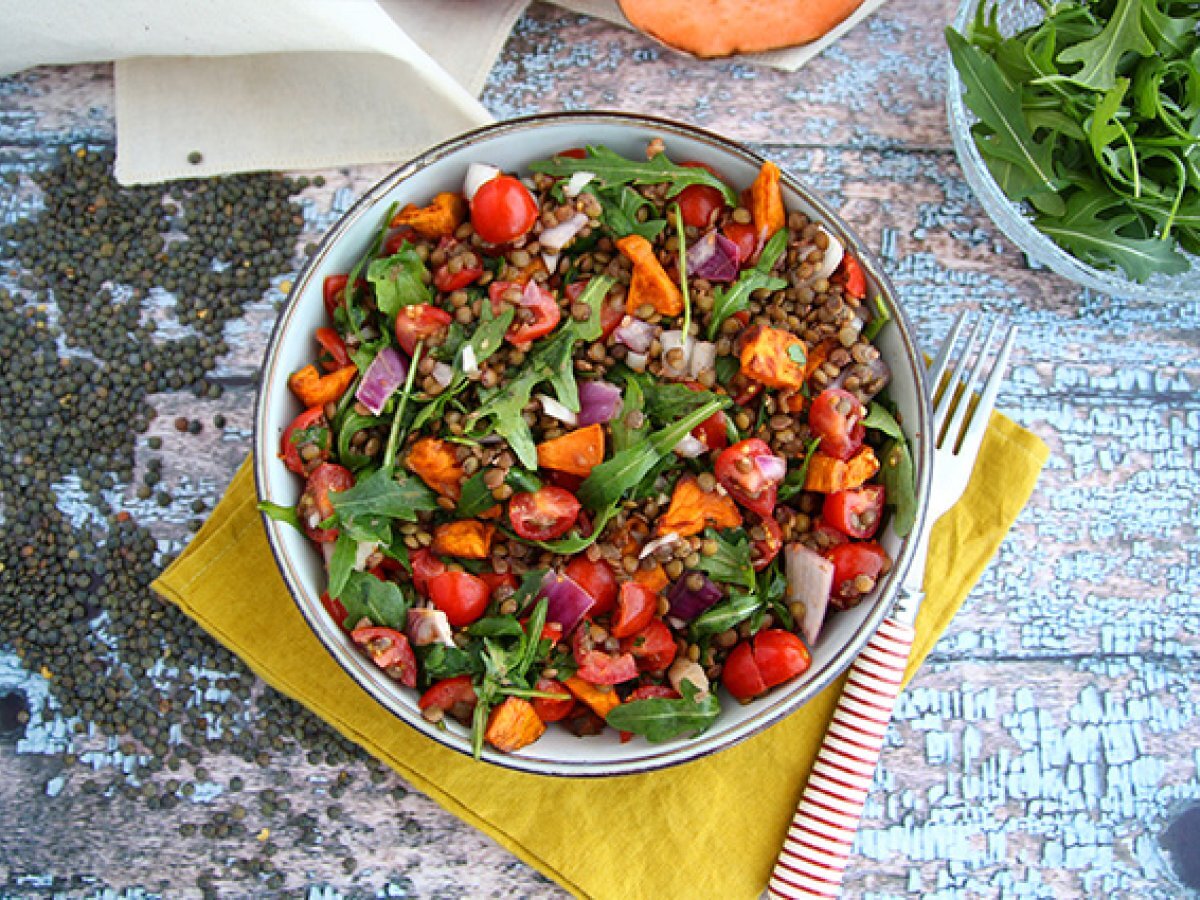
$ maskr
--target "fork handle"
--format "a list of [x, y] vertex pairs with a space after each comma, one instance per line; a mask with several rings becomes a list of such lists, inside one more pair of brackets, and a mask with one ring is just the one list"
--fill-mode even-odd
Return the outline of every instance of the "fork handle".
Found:
[[774, 900], [837, 897], [895, 704], [915, 636], [913, 627], [891, 617], [886, 618], [850, 669], [849, 676], [788, 832], [768, 885], [768, 896]]

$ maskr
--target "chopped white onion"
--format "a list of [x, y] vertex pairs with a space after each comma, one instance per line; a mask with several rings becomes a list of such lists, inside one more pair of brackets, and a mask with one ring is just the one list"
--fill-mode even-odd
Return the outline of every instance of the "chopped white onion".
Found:
[[540, 403], [545, 414], [565, 424], [573, 426], [577, 424], [578, 418], [576, 413], [572, 411], [556, 399], [547, 395], [538, 393], [534, 396]]
[[356, 544], [356, 555], [352, 568], [357, 571], [362, 571], [365, 569], [367, 560], [375, 553], [379, 546], [379, 541], [358, 541]]
[[786, 598], [789, 603], [803, 603], [805, 612], [801, 626], [801, 633], [810, 648], [815, 644], [825, 617], [833, 584], [834, 564], [821, 555], [799, 543], [789, 543], [784, 550], [785, 570], [787, 579]]
[[579, 171], [573, 174], [563, 188], [563, 193], [566, 197], [571, 198], [577, 197], [584, 187], [597, 176], [593, 172]]
[[820, 229], [826, 234], [829, 240], [820, 265], [813, 275], [810, 281], [815, 281], [831, 277], [841, 264], [844, 254], [844, 248], [840, 241], [825, 229]]
[[589, 221], [588, 216], [578, 211], [569, 219], [542, 232], [538, 237], [538, 241], [543, 248], [551, 252], [558, 252], [570, 242]]
[[464, 373], [468, 375], [475, 375], [480, 372], [474, 348], [470, 343], [463, 343], [461, 362]]
[[684, 655], [676, 659], [668, 671], [668, 678], [673, 687], [682, 695], [681, 684], [685, 681], [691, 682], [697, 689], [696, 699], [704, 699], [708, 694], [710, 685], [705, 671], [698, 663], [691, 660]]
[[646, 353], [653, 342], [657, 330], [655, 325], [633, 316], [625, 315], [613, 333], [614, 338], [631, 350], [637, 353]]
[[441, 362], [437, 362], [430, 373], [433, 378], [440, 386], [445, 387], [450, 384], [453, 377], [453, 370], [448, 364]]
[[559, 260], [559, 254], [543, 252], [541, 255], [542, 260], [546, 268], [548, 274], [552, 275], [556, 272]]
[[631, 352], [626, 354], [625, 363], [632, 369], [637, 372], [641, 372], [645, 371], [648, 361], [648, 356], [644, 353], [639, 353]]
[[715, 343], [704, 341], [692, 341], [691, 353], [688, 363], [688, 370], [693, 378], [698, 378], [702, 372], [712, 369], [715, 365], [717, 354], [717, 348]]
[[436, 643], [454, 647], [453, 633], [446, 614], [441, 610], [419, 607], [408, 610], [405, 632], [414, 646], [425, 646]]
[[684, 458], [697, 458], [708, 450], [707, 445], [690, 433], [679, 440], [679, 442], [673, 447], [675, 453]]
[[674, 532], [669, 532], [661, 537], [647, 543], [643, 548], [639, 554], [639, 559], [644, 559], [661, 548], [678, 542], [680, 539], [678, 534]]
[[[687, 376], [689, 372], [689, 363], [692, 347], [696, 341], [685, 341], [682, 330], [676, 329], [662, 332], [659, 338], [661, 346], [660, 361], [662, 374], [671, 377], [681, 378]], [[670, 362], [669, 356], [675, 349], [681, 349], [683, 353], [683, 358], [679, 365], [675, 365]]]
[[479, 187], [501, 174], [500, 169], [492, 165], [481, 163], [471, 163], [468, 167], [463, 186], [463, 194], [468, 201], [472, 200]]

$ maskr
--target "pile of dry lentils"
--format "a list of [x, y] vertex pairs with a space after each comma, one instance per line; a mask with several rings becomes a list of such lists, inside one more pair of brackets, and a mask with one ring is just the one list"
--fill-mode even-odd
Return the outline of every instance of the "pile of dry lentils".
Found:
[[[318, 839], [317, 814], [293, 808], [288, 770], [298, 759], [331, 772], [324, 817], [339, 818], [338, 800], [359, 773], [403, 796], [399, 781], [324, 724], [253, 677], [243, 664], [148, 587], [183, 541], [163, 539], [138, 521], [136, 509], [153, 503], [197, 528], [218, 497], [178, 500], [164, 482], [161, 437], [147, 436], [156, 417], [155, 396], [187, 391], [219, 408], [225, 385], [211, 375], [226, 348], [225, 327], [299, 264], [296, 245], [304, 220], [296, 196], [309, 180], [253, 175], [125, 189], [114, 182], [112, 149], [62, 148], [50, 166], [29, 174], [6, 173], [3, 191], [37, 195], [42, 209], [0, 230], [0, 601], [0, 672], [13, 661], [45, 684], [49, 698], [32, 710], [28, 689], [0, 684], [0, 754], [9, 756], [41, 718], [69, 723], [47, 795], [90, 795], [168, 815], [182, 838], [197, 836], [196, 846], [211, 848], [209, 860], [191, 858], [203, 893], [295, 887], [278, 854]], [[185, 419], [169, 423], [185, 436], [226, 429], [225, 414], [209, 420]], [[327, 842], [321, 855], [349, 874], [358, 866], [352, 849]], [[96, 749], [127, 764], [96, 765]], [[234, 402], [249, 407], [252, 390], [241, 390]], [[0, 894], [21, 887], [0, 879]], [[222, 775], [208, 769], [219, 757]]]

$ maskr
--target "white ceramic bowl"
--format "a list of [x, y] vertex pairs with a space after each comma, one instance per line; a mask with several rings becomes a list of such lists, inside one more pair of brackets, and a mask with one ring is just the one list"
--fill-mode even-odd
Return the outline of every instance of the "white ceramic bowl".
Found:
[[[947, 112], [952, 141], [965, 178], [987, 213], [999, 227], [1030, 259], [1075, 282], [1103, 294], [1158, 302], [1194, 300], [1200, 295], [1200, 259], [1185, 253], [1192, 261], [1191, 269], [1175, 275], [1155, 274], [1144, 282], [1133, 281], [1120, 269], [1102, 270], [1082, 262], [1035, 228], [1025, 207], [1008, 199], [993, 178], [969, 130], [977, 120], [963, 100], [963, 86], [954, 65], [948, 60]], [[1037, 0], [1003, 0], [998, 5], [997, 24], [1003, 34], [1011, 35], [1040, 21], [1044, 16], [1044, 10]], [[952, 25], [961, 34], [965, 34], [981, 3], [993, 4], [994, 0], [963, 0]]]
[[[630, 157], [642, 156], [650, 138], [661, 137], [673, 159], [694, 159], [713, 165], [736, 185], [749, 185], [763, 159], [737, 144], [701, 130], [665, 120], [611, 113], [562, 113], [518, 119], [486, 127], [450, 141], [403, 165], [368, 192], [330, 231], [298, 277], [274, 331], [265, 357], [255, 419], [255, 476], [259, 498], [290, 505], [297, 501], [303, 484], [276, 456], [281, 432], [301, 409], [285, 385], [289, 373], [312, 361], [312, 331], [325, 323], [321, 286], [326, 275], [346, 272], [366, 249], [386, 207], [394, 201], [424, 203], [438, 191], [458, 190], [470, 162], [489, 163], [513, 172], [564, 147], [602, 144]], [[766, 727], [800, 707], [848, 667], [888, 611], [911, 557], [913, 538], [901, 540], [889, 530], [879, 538], [896, 563], [873, 598], [830, 619], [814, 649], [812, 666], [802, 678], [745, 707], [724, 695], [720, 719], [701, 737], [654, 745], [638, 738], [622, 745], [611, 728], [603, 735], [581, 739], [552, 727], [538, 741], [517, 753], [505, 754], [485, 749], [483, 759], [506, 767], [536, 773], [579, 777], [640, 772], [679, 763], [725, 748]], [[284, 579], [302, 614], [339, 665], [380, 703], [379, 715], [394, 715], [429, 738], [470, 755], [469, 733], [454, 722], [444, 729], [433, 726], [418, 713], [416, 692], [400, 687], [362, 655], [325, 612], [319, 598], [326, 581], [321, 555], [300, 532], [264, 517], [270, 544]], [[873, 256], [826, 205], [785, 172], [784, 191], [788, 208], [802, 210], [831, 229], [861, 260], [872, 289], [880, 293], [895, 322], [883, 329], [878, 344], [893, 373], [890, 395], [899, 407], [914, 454], [919, 509], [923, 511], [928, 490], [932, 449], [926, 437], [930, 414], [912, 331], [891, 287]]]

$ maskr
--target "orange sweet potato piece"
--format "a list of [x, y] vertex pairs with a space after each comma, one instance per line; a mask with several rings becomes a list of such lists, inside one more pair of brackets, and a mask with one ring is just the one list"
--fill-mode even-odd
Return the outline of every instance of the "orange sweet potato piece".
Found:
[[314, 406], [322, 406], [339, 400], [357, 375], [357, 367], [351, 364], [322, 376], [315, 366], [310, 364], [292, 374], [288, 380], [289, 387], [302, 402], [306, 408]]
[[544, 733], [546, 726], [537, 715], [531, 703], [524, 699], [510, 696], [491, 711], [485, 733], [485, 740], [501, 752], [514, 752], [534, 742]]
[[596, 713], [603, 718], [621, 702], [617, 692], [610, 686], [600, 686], [594, 685], [576, 676], [572, 676], [563, 682], [569, 691], [579, 700], [586, 704]]
[[764, 326], [750, 329], [740, 351], [741, 373], [748, 378], [769, 387], [792, 391], [799, 390], [805, 382], [806, 349], [804, 341], [787, 331], [771, 327]]
[[430, 437], [425, 437], [416, 442], [408, 453], [407, 462], [408, 468], [417, 475], [433, 490], [441, 495], [457, 501], [460, 495], [462, 483], [466, 473], [458, 461], [453, 445], [446, 441]]
[[677, 482], [667, 511], [657, 522], [656, 535], [660, 536], [673, 532], [683, 537], [699, 534], [707, 527], [722, 529], [741, 527], [742, 517], [733, 499], [727, 495], [716, 491], [706, 492], [701, 488], [696, 478], [690, 475], [681, 478]]
[[648, 304], [661, 314], [671, 316], [679, 315], [683, 308], [683, 298], [679, 287], [668, 275], [655, 255], [651, 244], [643, 237], [633, 234], [616, 241], [619, 250], [633, 263], [633, 273], [626, 301], [626, 311], [633, 316], [640, 307]]
[[409, 227], [425, 238], [434, 239], [453, 235], [457, 228], [465, 221], [467, 214], [467, 203], [459, 193], [444, 192], [436, 195], [428, 206], [418, 207], [414, 204], [408, 204], [395, 215], [390, 223], [392, 228], [405, 226]]
[[633, 575], [632, 580], [642, 585], [654, 593], [660, 593], [670, 582], [664, 568], [661, 564], [650, 570], [640, 569]]
[[750, 208], [753, 224], [760, 240], [766, 241], [787, 223], [780, 185], [780, 170], [773, 162], [765, 161], [750, 188]]
[[496, 526], [473, 520], [457, 520], [436, 526], [431, 549], [435, 554], [470, 559], [484, 559], [489, 557]]
[[864, 446], [854, 457], [844, 461], [818, 451], [810, 459], [805, 482], [805, 490], [828, 494], [859, 487], [876, 474], [880, 468], [880, 464], [870, 446]]
[[605, 445], [604, 431], [600, 424], [594, 424], [570, 432], [537, 445], [538, 466], [587, 478], [593, 468], [603, 461]]
[[706, 58], [727, 56], [737, 53], [758, 52], [809, 43], [824, 36], [857, 9], [864, 0], [618, 0], [622, 11], [633, 27], [676, 49]]

